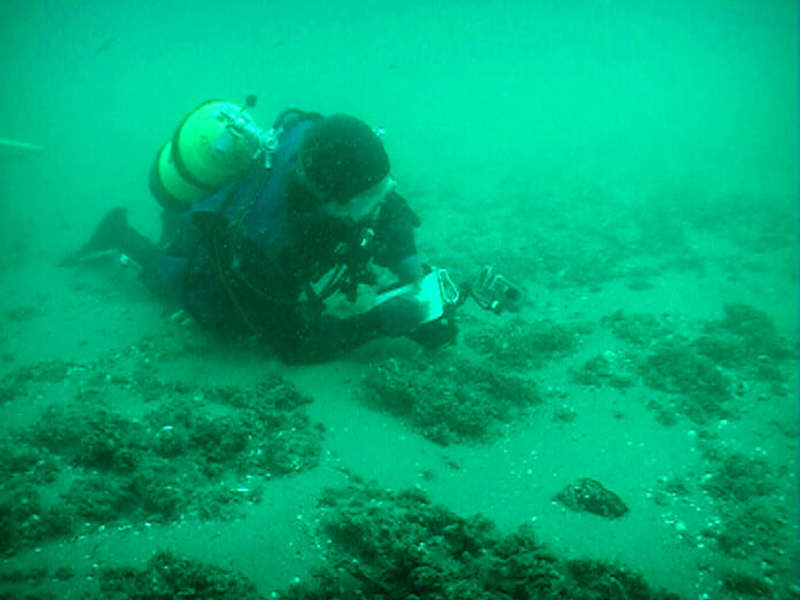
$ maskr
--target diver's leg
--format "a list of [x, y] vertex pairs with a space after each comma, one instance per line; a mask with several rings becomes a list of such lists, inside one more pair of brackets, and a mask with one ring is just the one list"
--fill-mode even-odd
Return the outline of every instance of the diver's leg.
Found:
[[71, 266], [76, 264], [86, 257], [96, 253], [111, 250], [117, 250], [127, 255], [144, 268], [156, 260], [160, 252], [154, 243], [131, 227], [127, 221], [126, 209], [122, 207], [116, 207], [108, 212], [103, 218], [88, 241], [80, 248], [66, 257], [60, 262], [60, 266]]
[[96, 253], [117, 248], [117, 240], [123, 228], [127, 227], [126, 209], [120, 207], [116, 207], [109, 211], [103, 218], [95, 230], [88, 242], [84, 244], [76, 251], [71, 253], [61, 260], [59, 266], [72, 266], [78, 263], [86, 257]]
[[70, 266], [80, 263], [85, 257], [101, 251], [116, 250], [128, 256], [141, 267], [141, 280], [152, 292], [170, 302], [177, 303], [180, 293], [185, 267], [185, 259], [165, 255], [156, 244], [130, 226], [127, 221], [126, 209], [118, 207], [108, 212], [103, 218], [88, 242], [77, 251], [71, 254], [61, 261], [61, 266]]
[[164, 208], [161, 215], [162, 231], [158, 244], [159, 248], [170, 249], [178, 236], [185, 212], [175, 210], [168, 208]]

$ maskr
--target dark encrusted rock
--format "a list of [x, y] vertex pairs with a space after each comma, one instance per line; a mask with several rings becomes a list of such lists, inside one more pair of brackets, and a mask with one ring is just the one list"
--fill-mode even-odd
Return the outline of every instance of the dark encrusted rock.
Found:
[[607, 489], [598, 481], [588, 478], [581, 478], [571, 483], [555, 495], [554, 499], [573, 511], [580, 512], [589, 512], [607, 518], [617, 518], [623, 516], [629, 509], [617, 494]]

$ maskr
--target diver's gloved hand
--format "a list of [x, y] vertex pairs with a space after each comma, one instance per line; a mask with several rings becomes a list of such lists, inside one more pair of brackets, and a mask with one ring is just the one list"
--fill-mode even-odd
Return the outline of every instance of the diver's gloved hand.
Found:
[[369, 312], [374, 313], [377, 322], [376, 329], [385, 335], [394, 336], [409, 336], [426, 346], [435, 347], [442, 345], [455, 337], [456, 329], [452, 316], [459, 303], [460, 292], [444, 269], [430, 269], [425, 276], [411, 283], [385, 291], [377, 300], [378, 304]]
[[409, 337], [427, 349], [436, 349], [453, 342], [457, 336], [458, 328], [455, 320], [452, 316], [445, 316], [420, 326], [411, 333]]
[[417, 329], [425, 318], [427, 310], [419, 300], [410, 294], [403, 294], [390, 299], [378, 305], [370, 311], [374, 317], [377, 330], [384, 335], [392, 337], [398, 337], [410, 334]]

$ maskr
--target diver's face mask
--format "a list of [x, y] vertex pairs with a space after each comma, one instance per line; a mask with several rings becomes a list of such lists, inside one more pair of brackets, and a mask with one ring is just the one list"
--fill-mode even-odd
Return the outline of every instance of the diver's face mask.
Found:
[[359, 224], [363, 224], [374, 219], [391, 191], [396, 187], [396, 180], [392, 177], [387, 175], [384, 179], [360, 193], [344, 201], [337, 202], [329, 201], [324, 204], [324, 210], [328, 216], [343, 219], [350, 219]]
[[295, 174], [299, 182], [307, 192], [320, 203], [322, 212], [326, 216], [353, 221], [358, 224], [364, 224], [377, 215], [382, 205], [390, 193], [396, 186], [396, 180], [389, 174], [367, 189], [347, 199], [332, 199], [306, 174], [302, 160], [298, 160], [295, 169]]

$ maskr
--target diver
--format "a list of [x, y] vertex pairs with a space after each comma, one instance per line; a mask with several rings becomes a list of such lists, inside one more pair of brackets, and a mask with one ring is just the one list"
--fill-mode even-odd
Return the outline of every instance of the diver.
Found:
[[[163, 208], [161, 241], [155, 243], [129, 226], [124, 207], [109, 211], [86, 244], [61, 262], [73, 266], [95, 252], [117, 250], [138, 264], [144, 285], [166, 301], [170, 311], [183, 310], [203, 325], [220, 331], [256, 337], [288, 363], [327, 361], [380, 336], [407, 336], [430, 348], [450, 343], [456, 337], [455, 308], [463, 299], [445, 271], [424, 266], [417, 253], [414, 230], [421, 222], [397, 190], [386, 151], [377, 133], [361, 120], [341, 113], [329, 116], [292, 109], [283, 111], [267, 132], [258, 127], [244, 107], [216, 99], [201, 104], [187, 116], [155, 158], [150, 178], [150, 189]], [[254, 106], [256, 97], [247, 97], [247, 108]], [[367, 307], [357, 300], [367, 294]]]

